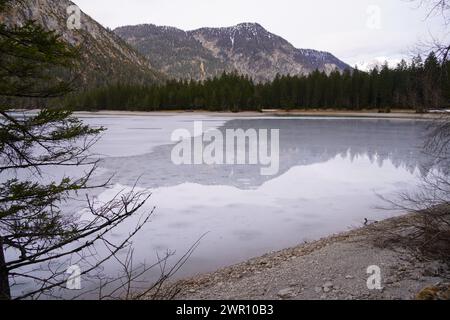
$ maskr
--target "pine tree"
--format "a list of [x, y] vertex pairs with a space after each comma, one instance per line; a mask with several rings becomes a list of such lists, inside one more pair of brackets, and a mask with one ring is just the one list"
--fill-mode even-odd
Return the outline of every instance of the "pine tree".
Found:
[[[76, 50], [67, 46], [54, 32], [48, 32], [31, 21], [22, 26], [10, 26], [0, 23], [0, 97], [4, 98], [0, 107], [0, 173], [4, 178], [0, 183], [0, 299], [27, 298], [41, 295], [54, 288], [63, 288], [66, 282], [64, 272], [54, 272], [30, 274], [30, 269], [42, 268], [47, 264], [69, 257], [75, 253], [82, 257], [89, 248], [102, 239], [136, 211], [143, 203], [137, 195], [129, 194], [98, 209], [91, 207], [92, 219], [88, 224], [79, 220], [75, 213], [64, 212], [64, 201], [76, 193], [95, 187], [89, 183], [97, 162], [89, 159], [88, 150], [102, 130], [90, 128], [64, 110], [42, 110], [36, 115], [18, 117], [10, 112], [11, 107], [5, 103], [24, 98], [43, 98], [58, 97], [72, 91], [70, 68], [75, 62]], [[29, 180], [29, 176], [41, 177], [43, 169], [49, 167], [83, 167], [87, 173], [78, 178], [62, 178], [58, 181], [47, 182], [43, 179]], [[37, 284], [36, 288], [14, 296], [10, 286], [32, 278]], [[0, 13], [9, 8], [11, 0], [0, 0]], [[129, 239], [114, 246], [123, 248]], [[87, 273], [97, 268], [98, 264], [82, 272]], [[21, 174], [25, 169], [29, 175]]]

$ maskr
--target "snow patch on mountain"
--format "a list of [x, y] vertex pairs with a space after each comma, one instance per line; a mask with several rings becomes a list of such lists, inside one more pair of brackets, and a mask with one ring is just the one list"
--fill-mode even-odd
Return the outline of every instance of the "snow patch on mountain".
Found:
[[391, 58], [384, 56], [379, 56], [372, 59], [358, 62], [356, 66], [359, 70], [366, 71], [370, 71], [376, 68], [380, 69], [386, 64], [391, 68], [395, 68], [401, 61], [403, 59], [397, 58]]

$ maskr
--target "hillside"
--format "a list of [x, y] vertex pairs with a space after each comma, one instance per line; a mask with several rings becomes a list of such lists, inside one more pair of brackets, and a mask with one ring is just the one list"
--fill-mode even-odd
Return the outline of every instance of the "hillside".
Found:
[[139, 83], [145, 81], [157, 81], [163, 77], [159, 72], [155, 71], [147, 59], [143, 57], [116, 35], [82, 12], [81, 19], [81, 28], [77, 30], [70, 30], [67, 26], [67, 7], [74, 4], [70, 1], [66, 0], [27, 0], [22, 3], [18, 2], [12, 4], [5, 15], [0, 15], [0, 21], [12, 25], [22, 25], [28, 20], [34, 20], [48, 30], [54, 30], [64, 40], [71, 45], [79, 47], [81, 56], [80, 69], [82, 83], [91, 85], [115, 82], [124, 82]]
[[148, 24], [149, 25], [132, 26], [120, 27], [114, 31], [125, 40], [133, 47], [152, 61], [153, 65], [160, 71], [165, 73], [172, 78], [180, 79], [194, 79], [199, 80], [218, 75], [224, 71], [232, 71], [225, 62], [215, 57], [210, 50], [205, 47], [189, 33], [179, 29], [171, 27], [160, 27]]
[[317, 69], [329, 73], [335, 69], [341, 71], [350, 67], [328, 52], [324, 52], [308, 49], [297, 49], [286, 40], [268, 31], [256, 23], [244, 23], [233, 27], [221, 28], [203, 28], [191, 31], [185, 31], [171, 27], [160, 27], [153, 25], [146, 25], [128, 26], [117, 28], [115, 32], [141, 53], [154, 62], [156, 67], [173, 78], [182, 79], [203, 79], [215, 76], [225, 71], [236, 71], [241, 74], [249, 76], [257, 81], [269, 81], [274, 79], [277, 74], [286, 75], [308, 74]]

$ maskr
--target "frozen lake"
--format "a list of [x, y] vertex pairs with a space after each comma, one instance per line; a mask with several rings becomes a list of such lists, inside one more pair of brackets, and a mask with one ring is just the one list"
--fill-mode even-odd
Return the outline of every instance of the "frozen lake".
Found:
[[[97, 191], [95, 196], [102, 201], [106, 201], [122, 190], [128, 190], [137, 183], [138, 190], [151, 190], [152, 196], [142, 210], [156, 209], [154, 216], [134, 239], [134, 255], [136, 262], [155, 261], [157, 253], [164, 254], [167, 250], [176, 251], [173, 261], [185, 253], [202, 235], [207, 234], [177, 277], [184, 277], [213, 270], [273, 251], [293, 246], [363, 225], [364, 218], [379, 220], [399, 213], [383, 210], [379, 206], [386, 206], [379, 196], [393, 197], [400, 192], [414, 189], [423, 171], [421, 167], [427, 160], [421, 151], [428, 122], [407, 120], [332, 118], [225, 118], [192, 115], [180, 116], [98, 116], [81, 118], [88, 124], [109, 128], [93, 151], [101, 156], [100, 168], [94, 180], [104, 181], [114, 174], [111, 188]], [[249, 165], [232, 166], [222, 165], [174, 165], [171, 160], [171, 153], [175, 143], [170, 140], [173, 130], [184, 128], [193, 131], [194, 121], [203, 120], [205, 128], [230, 129], [280, 129], [280, 171], [274, 176], [260, 176], [259, 166]], [[115, 231], [114, 237], [125, 237], [138, 221], [132, 219]], [[113, 272], [113, 265], [107, 264], [105, 272]]]
[[[249, 118], [239, 119], [191, 116], [163, 117], [125, 117], [87, 118], [83, 120], [93, 125], [103, 125], [109, 129], [94, 151], [104, 154], [99, 179], [105, 179], [113, 174], [115, 187], [100, 194], [99, 199], [108, 199], [121, 190], [132, 187], [139, 180], [137, 187], [151, 190], [153, 194], [146, 208], [157, 207], [153, 219], [134, 240], [136, 260], [155, 258], [155, 252], [174, 250], [181, 255], [203, 234], [208, 233], [178, 276], [185, 276], [209, 271], [275, 250], [281, 249], [362, 225], [364, 218], [379, 220], [395, 214], [378, 208], [385, 205], [378, 195], [394, 197], [396, 193], [414, 188], [421, 173], [421, 166], [426, 160], [420, 149], [424, 139], [427, 123], [422, 121], [402, 120], [312, 118]], [[172, 131], [181, 127], [193, 131], [193, 121], [204, 120], [205, 126], [222, 130], [233, 128], [280, 129], [280, 172], [274, 176], [260, 176], [258, 166], [245, 165], [241, 166], [175, 165], [171, 162], [171, 154], [174, 144], [170, 139]], [[128, 227], [123, 225], [121, 231], [126, 232]]]

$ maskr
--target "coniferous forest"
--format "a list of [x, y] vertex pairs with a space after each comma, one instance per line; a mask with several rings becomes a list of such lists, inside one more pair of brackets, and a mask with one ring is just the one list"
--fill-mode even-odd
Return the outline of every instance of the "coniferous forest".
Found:
[[378, 67], [369, 72], [365, 72], [355, 69], [342, 72], [337, 71], [327, 74], [317, 71], [305, 76], [278, 76], [270, 83], [256, 83], [248, 77], [233, 73], [202, 81], [170, 80], [163, 84], [137, 85], [114, 84], [72, 94], [64, 102], [65, 106], [78, 110], [131, 110], [138, 111], [183, 110], [231, 111], [235, 112], [268, 109], [342, 109], [349, 110], [376, 109], [382, 112], [388, 112], [392, 109], [412, 109], [421, 112], [431, 109], [450, 107], [450, 62], [441, 63], [433, 52], [424, 60], [418, 56], [409, 63], [403, 61], [394, 68], [389, 68], [387, 64], [382, 67]]

